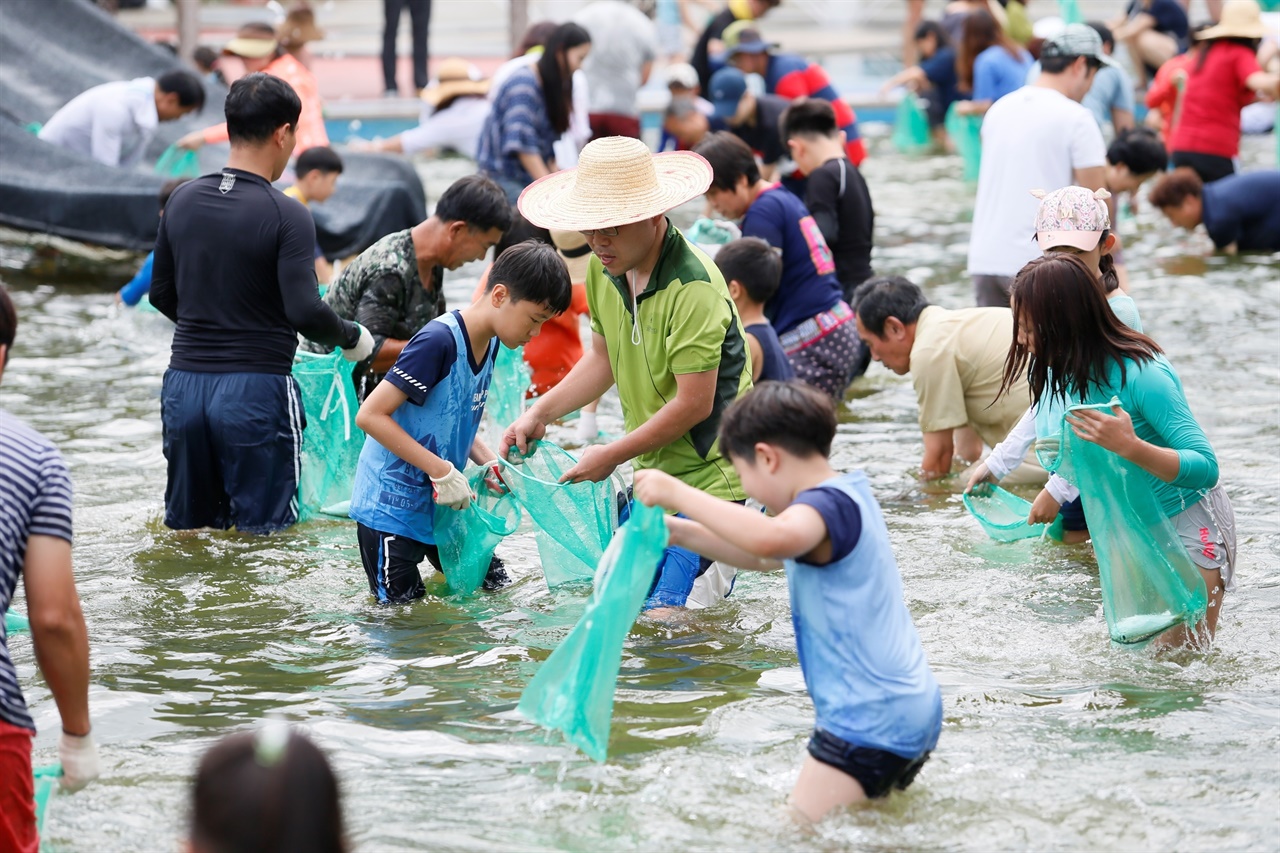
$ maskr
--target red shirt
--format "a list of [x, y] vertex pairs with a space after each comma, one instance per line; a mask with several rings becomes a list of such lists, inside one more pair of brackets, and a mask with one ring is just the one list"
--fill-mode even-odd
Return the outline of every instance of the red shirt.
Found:
[[1177, 70], [1187, 70], [1197, 57], [1196, 53], [1188, 53], [1173, 57], [1158, 69], [1145, 97], [1145, 102], [1148, 109], [1160, 110], [1161, 120], [1161, 136], [1167, 145], [1172, 131], [1172, 121], [1177, 101], [1177, 88], [1173, 78]]
[[1208, 52], [1201, 66], [1198, 57], [1187, 66], [1188, 76], [1180, 120], [1174, 129], [1168, 146], [1171, 152], [1185, 152], [1232, 158], [1238, 154], [1241, 131], [1240, 110], [1254, 101], [1254, 93], [1245, 86], [1245, 80], [1252, 74], [1261, 70], [1253, 51], [1242, 45], [1227, 41], [1219, 41], [1204, 47]]

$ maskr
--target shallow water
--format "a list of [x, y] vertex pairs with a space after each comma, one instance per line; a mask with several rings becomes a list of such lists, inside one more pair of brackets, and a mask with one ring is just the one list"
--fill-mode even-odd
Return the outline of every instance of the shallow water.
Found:
[[[910, 384], [876, 366], [859, 384], [843, 418], [834, 459], [839, 467], [864, 467], [886, 511], [910, 606], [944, 693], [945, 723], [940, 746], [912, 790], [802, 833], [782, 813], [813, 719], [796, 660], [782, 575], [742, 577], [731, 601], [674, 625], [640, 621], [624, 652], [609, 762], [599, 766], [512, 713], [524, 685], [583, 610], [585, 592], [547, 592], [528, 532], [502, 546], [518, 582], [506, 592], [461, 603], [446, 599], [438, 577], [418, 605], [383, 610], [371, 604], [350, 525], [318, 520], [271, 538], [169, 532], [160, 524], [165, 467], [160, 448], [159, 389], [168, 354], [168, 323], [159, 317], [115, 312], [105, 291], [121, 282], [39, 281], [0, 267], [21, 311], [18, 343], [0, 389], [0, 403], [50, 436], [68, 456], [77, 488], [75, 561], [93, 648], [92, 711], [105, 774], [91, 788], [53, 801], [46, 829], [48, 850], [174, 850], [183, 831], [189, 780], [198, 757], [214, 739], [276, 713], [303, 726], [329, 751], [341, 775], [349, 833], [364, 850], [945, 849], [1274, 850], [1280, 811], [1280, 523], [1275, 446], [1280, 435], [1280, 264], [1209, 257], [1207, 238], [1176, 234], [1147, 210], [1122, 226], [1137, 300], [1149, 332], [1165, 346], [1218, 453], [1238, 518], [1242, 561], [1211, 652], [1160, 657], [1110, 644], [1102, 615], [1096, 566], [1086, 548], [990, 541], [963, 509], [954, 483], [922, 489], [912, 477], [921, 450]], [[865, 169], [877, 206], [878, 272], [908, 274], [946, 307], [971, 304], [963, 267], [972, 193], [955, 179], [958, 160], [903, 160], [881, 145]], [[34, 763], [54, 761], [58, 716], [38, 676], [28, 636], [11, 645], [40, 729]], [[451, 305], [467, 298], [479, 269], [449, 276]], [[465, 166], [450, 162], [429, 170], [431, 198]], [[1248, 159], [1270, 164], [1275, 145], [1249, 139]], [[607, 400], [601, 425], [619, 430], [616, 401]], [[24, 252], [4, 249], [0, 264], [16, 265]]]

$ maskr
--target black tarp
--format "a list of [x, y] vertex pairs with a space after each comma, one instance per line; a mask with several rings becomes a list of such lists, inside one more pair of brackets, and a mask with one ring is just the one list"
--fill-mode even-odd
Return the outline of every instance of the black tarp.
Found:
[[[24, 129], [28, 123], [43, 122], [78, 93], [105, 82], [157, 75], [182, 65], [168, 50], [145, 42], [87, 0], [0, 0], [0, 224], [110, 247], [145, 250], [153, 245], [157, 220], [157, 192], [163, 180], [150, 169], [162, 152], [184, 133], [220, 122], [226, 89], [208, 84], [206, 108], [199, 115], [161, 124], [142, 165], [134, 169], [110, 168], [43, 142]], [[334, 197], [313, 209], [321, 248], [332, 258], [358, 253], [384, 235], [416, 224], [425, 217], [425, 195], [413, 166], [399, 158], [343, 152], [345, 170]], [[203, 171], [216, 172], [225, 162], [227, 146], [207, 146], [199, 152]]]

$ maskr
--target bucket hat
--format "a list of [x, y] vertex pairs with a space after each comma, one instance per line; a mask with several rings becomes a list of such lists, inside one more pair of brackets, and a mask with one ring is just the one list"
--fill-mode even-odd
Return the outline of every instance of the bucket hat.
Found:
[[438, 67], [434, 83], [423, 90], [421, 94], [422, 99], [433, 106], [456, 97], [471, 95], [482, 96], [488, 92], [490, 84], [488, 80], [483, 79], [478, 69], [466, 60], [456, 57], [451, 57], [443, 60]]
[[1036, 237], [1042, 251], [1048, 251], [1056, 247], [1068, 246], [1087, 252], [1097, 247], [1104, 231], [1110, 230], [1111, 225], [1105, 200], [1111, 196], [1106, 189], [1092, 190], [1077, 186], [1069, 186], [1047, 193], [1043, 190], [1033, 190], [1031, 194], [1041, 200], [1035, 223]]
[[578, 231], [619, 226], [634, 223], [666, 212], [705, 193], [712, 180], [712, 167], [702, 156], [692, 152], [673, 152], [654, 154], [640, 140], [614, 136], [594, 140], [582, 149], [577, 167], [542, 177], [524, 189], [516, 203], [521, 214], [534, 225], [545, 228]]
[[1200, 40], [1227, 38], [1259, 39], [1267, 37], [1271, 32], [1262, 20], [1260, 7], [1256, 0], [1229, 0], [1223, 5], [1219, 24], [1197, 33], [1196, 38]]

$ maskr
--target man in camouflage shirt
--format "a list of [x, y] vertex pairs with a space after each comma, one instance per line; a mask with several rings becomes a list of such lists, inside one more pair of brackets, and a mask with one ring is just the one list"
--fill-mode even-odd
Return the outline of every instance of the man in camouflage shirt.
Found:
[[[375, 343], [372, 356], [356, 365], [353, 377], [361, 401], [391, 367], [413, 334], [446, 310], [443, 283], [443, 269], [455, 270], [465, 263], [481, 259], [511, 225], [512, 211], [501, 188], [488, 178], [472, 174], [453, 183], [440, 198], [433, 215], [414, 228], [384, 236], [343, 269], [323, 298], [339, 316], [359, 323], [372, 333]], [[327, 352], [329, 348], [309, 342], [304, 347], [313, 352]]]

